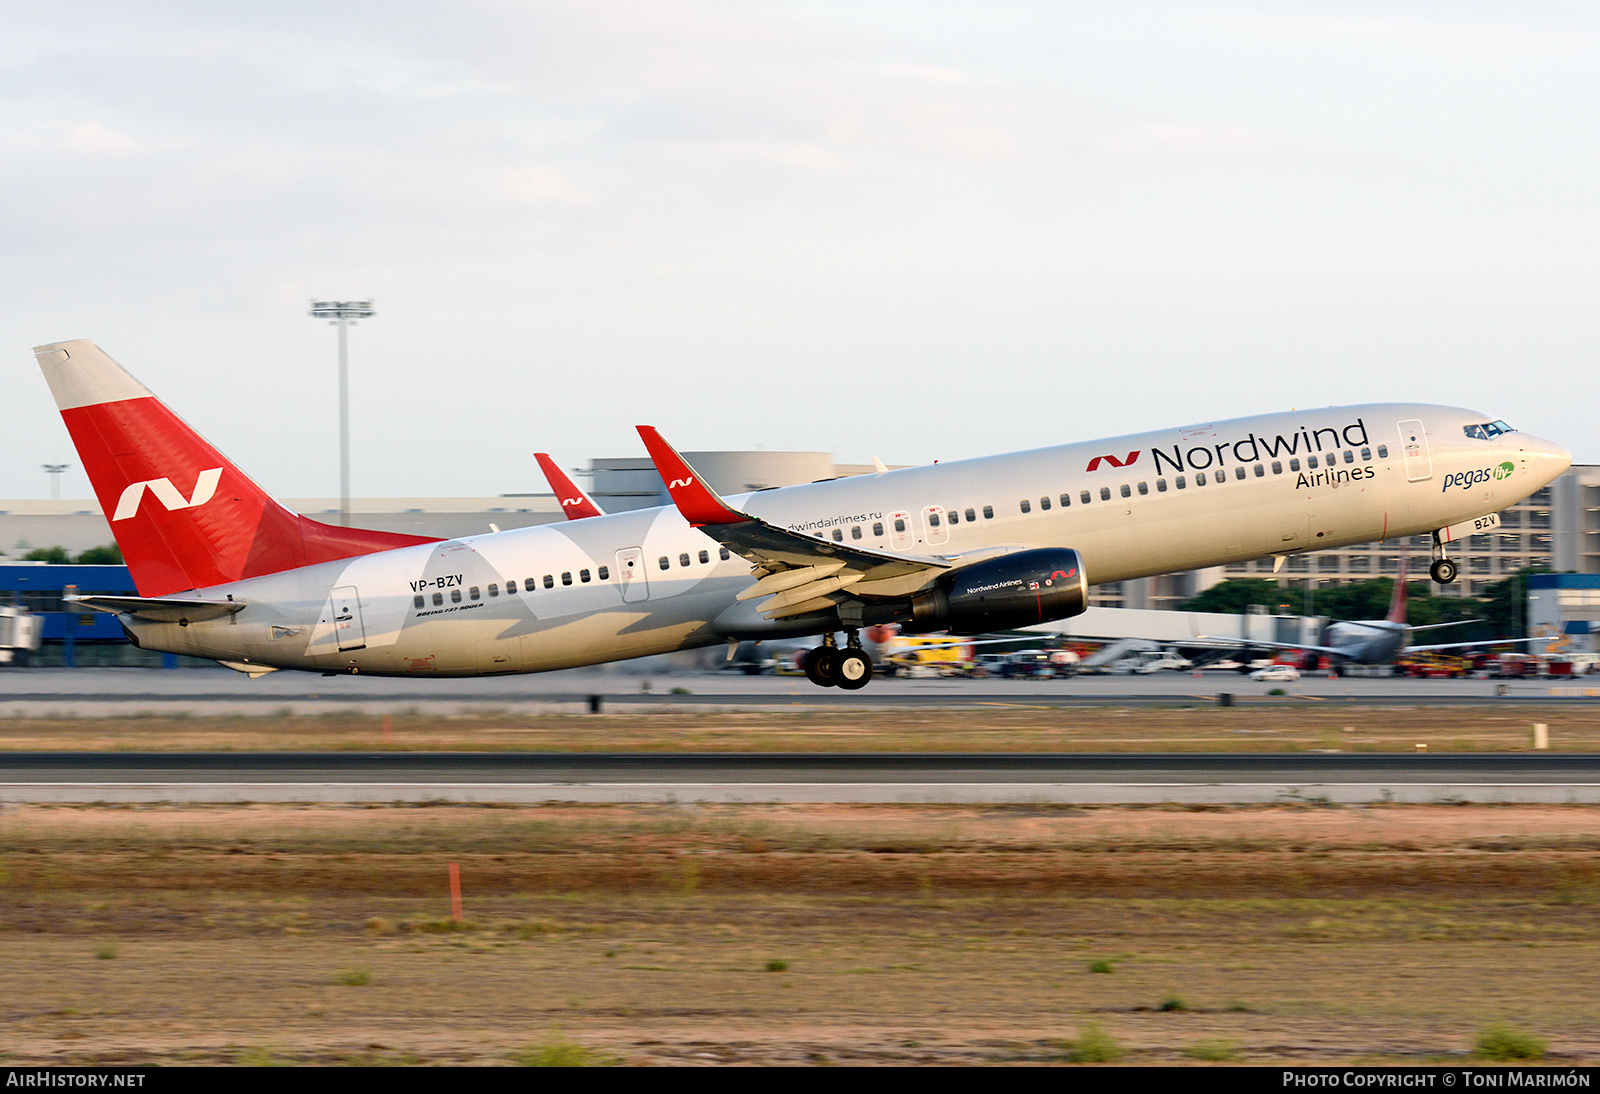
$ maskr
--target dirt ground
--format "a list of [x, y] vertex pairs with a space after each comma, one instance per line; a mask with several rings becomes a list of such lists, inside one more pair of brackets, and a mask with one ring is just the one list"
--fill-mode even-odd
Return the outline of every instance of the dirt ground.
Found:
[[1124, 707], [1074, 707], [996, 702], [973, 709], [891, 708], [829, 712], [722, 709], [602, 715], [422, 714], [398, 711], [387, 718], [357, 714], [63, 719], [0, 718], [0, 749], [255, 750], [396, 749], [582, 751], [642, 750], [749, 751], [1413, 751], [1419, 742], [1436, 751], [1503, 751], [1529, 748], [1532, 722], [1548, 724], [1551, 750], [1600, 750], [1600, 706], [1591, 704], [1445, 707], [1337, 705], [1306, 701], [1295, 705], [1245, 705], [1223, 709], [1212, 704]]
[[[28, 806], [0, 809], [0, 1060], [6, 1063], [265, 1062], [430, 1063], [992, 1063], [1060, 1061], [1310, 1063], [1460, 1060], [1493, 1022], [1546, 1039], [1548, 1064], [1600, 1063], [1600, 915], [1600, 808], [1527, 806], [1092, 808], [881, 806]], [[449, 863], [460, 867], [465, 918], [450, 919]]]

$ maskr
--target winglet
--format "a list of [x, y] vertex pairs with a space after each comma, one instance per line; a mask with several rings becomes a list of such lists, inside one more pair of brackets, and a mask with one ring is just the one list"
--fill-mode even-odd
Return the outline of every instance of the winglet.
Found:
[[534, 453], [568, 520], [575, 520], [604, 515], [602, 511], [587, 494], [575, 484], [547, 453]]
[[706, 525], [740, 523], [754, 519], [728, 506], [700, 477], [654, 427], [642, 425], [636, 427], [661, 478], [666, 484], [672, 500], [691, 525], [698, 527]]

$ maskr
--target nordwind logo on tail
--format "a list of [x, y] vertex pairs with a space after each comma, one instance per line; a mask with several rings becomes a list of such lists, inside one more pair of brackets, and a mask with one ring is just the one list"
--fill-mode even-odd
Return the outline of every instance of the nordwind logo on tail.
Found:
[[200, 471], [191, 497], [186, 500], [168, 478], [163, 478], [132, 483], [122, 492], [112, 518], [113, 522], [128, 519], [137, 514], [141, 500], [146, 489], [170, 512], [199, 506], [209, 501], [215, 494], [223, 469], [219, 467]]

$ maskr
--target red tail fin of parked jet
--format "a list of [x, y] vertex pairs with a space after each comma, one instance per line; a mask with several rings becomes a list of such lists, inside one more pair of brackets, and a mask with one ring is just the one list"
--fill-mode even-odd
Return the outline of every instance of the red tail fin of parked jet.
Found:
[[1403, 624], [1407, 622], [1406, 604], [1408, 565], [1408, 555], [1402, 554], [1400, 558], [1389, 611], [1385, 618], [1389, 622]]
[[153, 597], [435, 540], [429, 537], [329, 526], [293, 513], [277, 503], [91, 341], [77, 340], [36, 347], [35, 353], [141, 596]]

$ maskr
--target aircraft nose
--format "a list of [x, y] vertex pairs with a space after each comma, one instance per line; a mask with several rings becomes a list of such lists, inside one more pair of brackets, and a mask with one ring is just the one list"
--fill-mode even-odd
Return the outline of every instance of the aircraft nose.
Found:
[[1545, 482], [1553, 481], [1571, 466], [1572, 458], [1570, 451], [1558, 443], [1542, 438], [1528, 435], [1519, 438], [1522, 442], [1521, 446], [1532, 464], [1532, 468], [1539, 479]]

